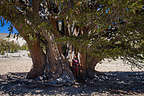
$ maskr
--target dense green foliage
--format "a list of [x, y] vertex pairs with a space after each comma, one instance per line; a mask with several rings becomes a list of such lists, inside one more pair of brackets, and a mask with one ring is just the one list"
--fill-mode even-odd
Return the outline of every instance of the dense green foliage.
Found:
[[79, 49], [87, 52], [89, 55], [102, 58], [109, 58], [116, 59], [120, 57], [124, 59], [137, 66], [139, 61], [143, 63], [144, 45], [144, 1], [142, 0], [90, 0], [88, 1], [92, 3], [84, 2], [88, 0], [83, 0], [85, 1], [80, 1], [81, 3], [76, 4], [76, 7], [72, 8], [69, 15], [69, 20], [72, 24], [72, 22], [76, 22], [74, 25], [79, 27], [84, 33], [77, 37], [73, 37], [67, 36], [61, 39], [64, 40], [69, 41]]

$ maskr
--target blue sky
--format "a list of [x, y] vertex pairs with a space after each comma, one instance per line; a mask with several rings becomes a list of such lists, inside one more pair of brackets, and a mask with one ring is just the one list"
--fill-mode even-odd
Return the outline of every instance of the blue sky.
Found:
[[[10, 22], [6, 23], [6, 21], [3, 27], [1, 25], [1, 21], [0, 23], [0, 33], [9, 33], [8, 28], [8, 27], [11, 23]], [[15, 34], [16, 31], [17, 34], [17, 31], [15, 28], [13, 29]]]
[[[2, 28], [2, 26], [0, 26], [0, 33], [9, 33], [8, 30], [8, 28], [9, 24], [5, 24]], [[0, 23], [0, 25], [1, 25], [1, 24]]]

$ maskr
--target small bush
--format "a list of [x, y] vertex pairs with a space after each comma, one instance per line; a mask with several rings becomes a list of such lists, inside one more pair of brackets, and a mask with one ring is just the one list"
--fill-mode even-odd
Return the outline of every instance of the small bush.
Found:
[[21, 46], [20, 50], [27, 50], [28, 52], [28, 48], [27, 44], [25, 44]]
[[3, 55], [7, 52], [13, 53], [18, 51], [19, 50], [24, 49], [17, 44], [13, 42], [15, 41], [12, 41], [0, 40], [0, 54]]
[[31, 57], [31, 55], [32, 54], [28, 53], [28, 57]]

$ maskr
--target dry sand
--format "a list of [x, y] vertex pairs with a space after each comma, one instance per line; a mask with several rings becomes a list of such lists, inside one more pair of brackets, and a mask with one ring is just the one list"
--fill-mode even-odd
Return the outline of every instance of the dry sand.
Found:
[[135, 71], [139, 72], [140, 71], [144, 71], [144, 67], [143, 69], [139, 69], [135, 66], [132, 66], [127, 64], [122, 60], [121, 59], [113, 60], [112, 60], [107, 59], [103, 61], [97, 65], [95, 69], [98, 71], [103, 72], [114, 72], [118, 71], [123, 72], [130, 72]]
[[[110, 62], [107, 60], [103, 61], [103, 63], [99, 64], [96, 66], [96, 70], [106, 73], [106, 75], [99, 75], [101, 76], [95, 78], [94, 81], [89, 79], [89, 84], [75, 85], [67, 87], [66, 86], [60, 87], [55, 87], [47, 86], [43, 85], [43, 83], [39, 85], [39, 83], [33, 83], [36, 81], [28, 81], [24, 79], [25, 75], [25, 72], [28, 72], [31, 68], [32, 64], [32, 60], [27, 55], [28, 51], [20, 51], [16, 53], [9, 53], [4, 55], [6, 56], [0, 56], [0, 96], [144, 96], [144, 87], [142, 86], [144, 83], [144, 73], [140, 73], [134, 72], [131, 71], [131, 66], [124, 64], [122, 60], [119, 60]], [[136, 68], [134, 71], [143, 71]], [[122, 72], [116, 72], [115, 74], [115, 71], [124, 71]], [[91, 81], [95, 82], [91, 84]], [[123, 77], [121, 79], [121, 76], [125, 76]], [[12, 73], [7, 73], [9, 72], [13, 72]], [[126, 74], [128, 75], [126, 77], [125, 73]], [[22, 73], [20, 72], [24, 72], [24, 74]], [[128, 73], [126, 72], [129, 71]], [[7, 74], [9, 75], [4, 75]], [[139, 75], [136, 74], [141, 74]]]
[[28, 57], [28, 51], [20, 51], [16, 53], [6, 53], [4, 56], [0, 55], [0, 74], [5, 74], [9, 72], [28, 72], [30, 69], [32, 65], [32, 61], [30, 57]]
[[[21, 51], [17, 53], [9, 53], [4, 56], [0, 56], [0, 74], [5, 74], [9, 72], [28, 72], [30, 69], [32, 65], [32, 62], [31, 57], [30, 59], [27, 55], [27, 51]], [[132, 71], [131, 68], [131, 66], [124, 63], [122, 60], [119, 59], [115, 61], [114, 60], [110, 62], [107, 60], [104, 61], [96, 66], [96, 70], [99, 71], [104, 72], [108, 72], [112, 71], [110, 72], [117, 71], [124, 71], [122, 72], [130, 71], [128, 72]], [[137, 68], [133, 68], [133, 71], [144, 71]]]
[[24, 58], [18, 57], [16, 58], [0, 58], [0, 74], [5, 74], [9, 72], [28, 72], [30, 69], [32, 65], [32, 63], [31, 58], [23, 57]]

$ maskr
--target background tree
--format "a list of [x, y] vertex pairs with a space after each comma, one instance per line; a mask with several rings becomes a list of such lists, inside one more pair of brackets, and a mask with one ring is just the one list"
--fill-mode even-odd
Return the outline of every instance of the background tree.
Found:
[[[144, 10], [143, 6], [144, 4], [143, 0], [136, 0], [138, 1], [130, 0], [0, 0], [0, 11], [1, 21], [3, 25], [3, 21], [2, 18], [11, 22], [18, 31], [23, 38], [27, 41], [28, 45], [31, 55], [33, 63], [33, 67], [29, 73], [28, 72], [27, 78], [35, 78], [41, 75], [45, 74], [48, 80], [52, 81], [55, 80], [59, 80], [56, 78], [61, 78], [67, 81], [70, 80], [74, 81], [73, 75], [69, 67], [72, 60], [70, 60], [72, 52], [70, 51], [74, 50], [75, 55], [79, 55], [80, 62], [81, 66], [81, 70], [80, 74], [83, 79], [86, 77], [93, 77], [95, 70], [95, 65], [99, 62], [105, 58], [109, 58], [114, 59], [121, 58], [141, 68], [143, 60], [143, 48], [144, 43], [143, 39], [144, 35], [143, 28], [144, 14]], [[69, 49], [69, 57], [63, 54], [63, 46], [68, 46], [64, 49]]]

